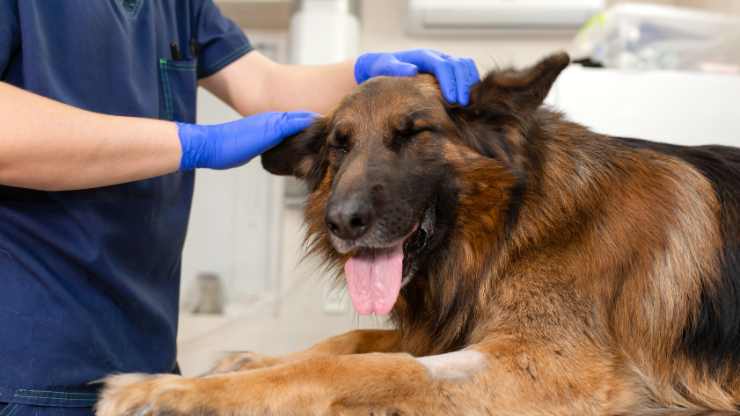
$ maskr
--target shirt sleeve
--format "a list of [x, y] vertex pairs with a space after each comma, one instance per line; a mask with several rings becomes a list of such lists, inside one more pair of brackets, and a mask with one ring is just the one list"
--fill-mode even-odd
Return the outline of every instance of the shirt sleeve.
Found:
[[215, 73], [252, 50], [252, 46], [247, 37], [239, 26], [229, 19], [223, 16], [212, 0], [203, 0], [197, 20], [196, 31], [196, 39], [199, 47], [197, 69], [199, 78], [207, 77]]
[[11, 58], [15, 54], [18, 49], [20, 44], [20, 40], [17, 5], [17, 0], [0, 0], [0, 80], [5, 79], [5, 74]]

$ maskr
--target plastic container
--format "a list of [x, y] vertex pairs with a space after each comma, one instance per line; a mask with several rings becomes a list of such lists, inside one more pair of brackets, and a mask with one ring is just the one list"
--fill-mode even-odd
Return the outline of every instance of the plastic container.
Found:
[[571, 54], [576, 58], [587, 58], [606, 67], [622, 69], [665, 69], [710, 72], [740, 73], [740, 18], [678, 7], [640, 4], [626, 4], [613, 7], [595, 16], [581, 29], [571, 48]]

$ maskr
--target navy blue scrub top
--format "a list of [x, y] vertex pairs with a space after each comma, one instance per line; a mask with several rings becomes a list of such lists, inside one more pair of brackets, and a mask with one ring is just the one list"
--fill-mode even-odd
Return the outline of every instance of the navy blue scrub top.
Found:
[[[88, 407], [95, 401], [95, 388], [87, 383], [117, 372], [173, 372], [176, 368], [176, 341], [181, 253], [186, 234], [194, 180], [193, 173], [177, 173], [148, 180], [97, 189], [69, 192], [43, 192], [0, 186], [0, 404]], [[210, 76], [252, 49], [246, 37], [236, 25], [222, 16], [211, 0], [0, 0], [0, 80], [24, 89], [84, 109], [102, 113], [195, 122], [196, 79]], [[55, 120], [37, 120], [52, 126]]]

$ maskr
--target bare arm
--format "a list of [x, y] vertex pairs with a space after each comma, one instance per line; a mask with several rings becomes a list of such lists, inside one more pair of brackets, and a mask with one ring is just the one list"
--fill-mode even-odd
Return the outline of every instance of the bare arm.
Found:
[[154, 177], [176, 171], [180, 163], [181, 151], [175, 124], [159, 120], [105, 115], [82, 110], [33, 94], [0, 81], [0, 184], [48, 191], [71, 190], [105, 186]]
[[243, 115], [249, 115], [266, 111], [289, 111], [301, 109], [324, 113], [330, 110], [349, 92], [356, 86], [354, 75], [354, 60], [349, 60], [341, 63], [313, 66], [282, 65], [274, 62], [254, 50], [212, 76], [201, 81], [203, 86]]

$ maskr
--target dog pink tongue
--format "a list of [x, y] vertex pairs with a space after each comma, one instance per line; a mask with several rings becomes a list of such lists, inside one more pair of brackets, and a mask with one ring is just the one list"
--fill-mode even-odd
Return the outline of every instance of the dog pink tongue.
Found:
[[345, 273], [348, 283], [348, 287], [354, 306], [358, 313], [363, 315], [376, 314], [386, 315], [390, 312], [397, 299], [401, 287], [403, 263], [403, 245], [401, 244], [396, 247], [368, 255], [356, 256], [348, 260], [345, 265]]

